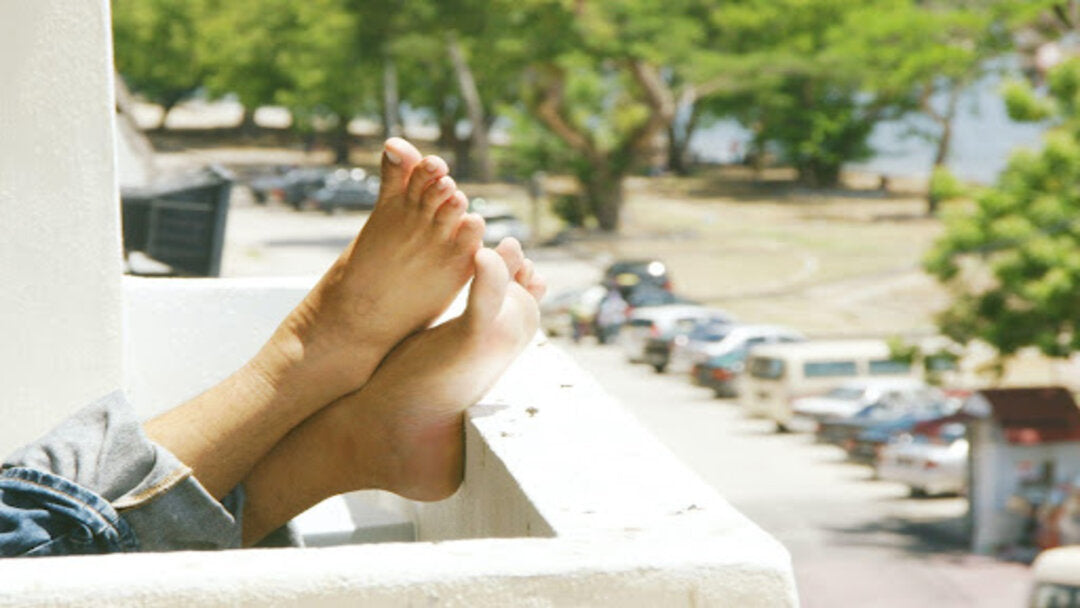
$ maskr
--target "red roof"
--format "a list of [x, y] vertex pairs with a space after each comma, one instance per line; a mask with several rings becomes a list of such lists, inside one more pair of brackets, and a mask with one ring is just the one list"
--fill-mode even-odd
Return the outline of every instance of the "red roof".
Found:
[[1080, 441], [1080, 409], [1070, 392], [1062, 387], [1035, 387], [1027, 388], [987, 389], [978, 392], [991, 405], [991, 416], [1002, 428], [1008, 441], [1015, 444], [1034, 444], [1063, 441]]

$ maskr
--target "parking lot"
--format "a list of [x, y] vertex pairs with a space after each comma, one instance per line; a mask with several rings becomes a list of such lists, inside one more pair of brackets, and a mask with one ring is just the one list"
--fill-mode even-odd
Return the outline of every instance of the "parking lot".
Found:
[[[554, 340], [570, 354], [690, 467], [740, 510], [785, 544], [792, 553], [803, 606], [1020, 606], [1024, 602], [1029, 582], [1027, 566], [970, 555], [964, 537], [965, 499], [957, 497], [912, 499], [903, 485], [872, 480], [870, 468], [848, 463], [839, 447], [816, 444], [808, 434], [775, 434], [772, 423], [747, 418], [733, 400], [715, 399], [711, 391], [691, 385], [684, 377], [655, 373], [648, 365], [630, 365], [617, 346], [599, 346], [590, 338], [577, 345], [565, 339]], [[327, 215], [311, 212], [299, 213], [282, 206], [258, 207], [240, 198], [230, 213], [222, 273], [229, 276], [316, 275], [326, 268], [364, 222], [364, 214]], [[598, 264], [558, 248], [533, 251], [539, 270], [548, 276], [554, 290], [594, 282], [602, 269]]]
[[791, 551], [804, 607], [861, 606], [1023, 606], [1028, 584], [1027, 567], [968, 554], [964, 533], [966, 501], [960, 497], [909, 499], [907, 486], [873, 480], [871, 469], [846, 462], [844, 452], [835, 446], [815, 444], [809, 434], [776, 434], [770, 422], [746, 418], [734, 400], [716, 399], [709, 390], [691, 385], [684, 378], [654, 373], [648, 366], [628, 364], [617, 346], [599, 346], [587, 339], [577, 346], [568, 340], [555, 340], [669, 447], [670, 449], [736, 507], [777, 538]]

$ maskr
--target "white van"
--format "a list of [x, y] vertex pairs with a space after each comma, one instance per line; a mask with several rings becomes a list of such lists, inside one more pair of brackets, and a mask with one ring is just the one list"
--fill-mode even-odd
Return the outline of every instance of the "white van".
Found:
[[1046, 550], [1039, 555], [1032, 566], [1032, 570], [1034, 582], [1029, 604], [1033, 608], [1080, 608], [1080, 546], [1068, 546]]
[[822, 394], [851, 379], [875, 377], [922, 377], [921, 367], [892, 359], [888, 344], [883, 340], [843, 340], [761, 345], [754, 348], [747, 359], [746, 370], [741, 378], [740, 401], [749, 415], [773, 420], [781, 432], [788, 429], [793, 417], [792, 402], [797, 398]]

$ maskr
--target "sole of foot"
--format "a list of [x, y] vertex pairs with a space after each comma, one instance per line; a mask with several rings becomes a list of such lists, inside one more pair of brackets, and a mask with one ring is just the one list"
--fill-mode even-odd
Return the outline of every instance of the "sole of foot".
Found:
[[[515, 240], [502, 243], [496, 250], [482, 249], [475, 254], [476, 274], [471, 286], [466, 311], [460, 316], [407, 339], [391, 352], [365, 387], [328, 408], [326, 421], [340, 432], [344, 428], [352, 441], [370, 442], [376, 435], [384, 441], [383, 452], [389, 455], [380, 475], [355, 475], [355, 479], [377, 478], [379, 486], [413, 500], [439, 500], [452, 494], [462, 482], [464, 454], [463, 411], [480, 400], [534, 336], [539, 324], [538, 303], [545, 286]], [[337, 491], [360, 489], [350, 485], [350, 477], [346, 472]], [[370, 446], [355, 446], [354, 454], [371, 454]], [[367, 457], [356, 466], [370, 466]]]
[[381, 171], [381, 189], [376, 206], [362, 230], [298, 307], [282, 323], [268, 347], [291, 365], [304, 369], [310, 384], [320, 387], [325, 402], [363, 386], [382, 358], [405, 337], [428, 326], [444, 311], [472, 275], [475, 253], [481, 248], [485, 222], [478, 215], [467, 213], [468, 200], [448, 175], [447, 164], [437, 156], [422, 157], [419, 151], [406, 141], [394, 137], [385, 143]]

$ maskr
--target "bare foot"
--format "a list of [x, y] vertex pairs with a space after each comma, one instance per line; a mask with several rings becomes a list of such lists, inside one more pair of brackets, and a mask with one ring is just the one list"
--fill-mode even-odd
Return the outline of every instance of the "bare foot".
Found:
[[544, 284], [513, 239], [508, 239], [495, 250], [481, 249], [475, 255], [476, 273], [465, 312], [459, 317], [406, 339], [388, 355], [367, 384], [360, 390], [337, 400], [294, 429], [261, 460], [243, 482], [248, 496], [244, 514], [244, 544], [252, 544], [311, 505], [333, 495], [360, 489], [382, 488], [415, 500], [437, 500], [451, 495], [462, 481], [464, 448], [462, 425], [464, 410], [479, 400], [535, 334], [539, 323], [538, 302], [544, 291]]
[[[499, 255], [488, 249], [476, 254], [476, 273], [465, 312], [459, 317], [410, 338], [393, 350], [365, 388], [333, 405], [330, 416], [341, 418], [339, 429], [350, 430], [349, 419], [355, 426], [358, 410], [364, 410], [363, 420], [379, 420], [385, 431], [386, 453], [380, 487], [415, 500], [439, 500], [452, 494], [460, 484], [463, 472], [462, 412], [479, 401], [535, 334], [539, 323], [538, 301], [543, 293], [542, 281], [528, 270], [515, 240], [512, 245], [500, 244]], [[339, 491], [357, 489], [346, 464]], [[516, 275], [521, 281], [510, 280]]]
[[386, 142], [383, 156], [381, 190], [376, 207], [360, 233], [301, 304], [285, 319], [268, 346], [282, 353], [288, 362], [302, 361], [328, 401], [361, 387], [387, 352], [408, 335], [428, 326], [441, 314], [472, 275], [474, 255], [480, 247], [485, 224], [480, 216], [466, 213], [468, 201], [448, 175], [446, 162], [436, 156], [421, 157], [419, 151], [405, 141], [394, 137]]

